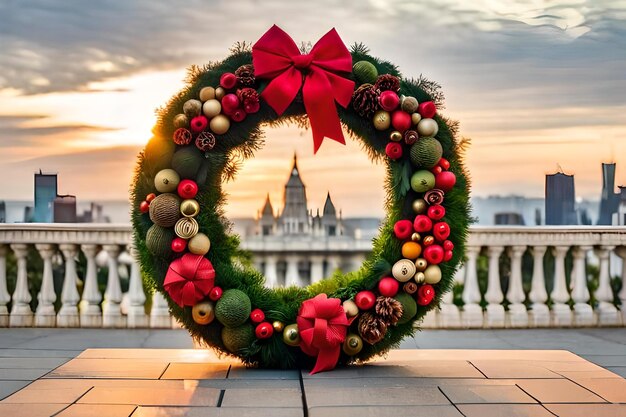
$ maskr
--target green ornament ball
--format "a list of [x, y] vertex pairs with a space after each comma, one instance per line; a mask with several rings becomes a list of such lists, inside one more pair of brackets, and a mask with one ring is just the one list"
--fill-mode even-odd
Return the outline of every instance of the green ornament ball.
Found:
[[180, 200], [177, 195], [170, 193], [159, 194], [150, 204], [149, 209], [149, 215], [152, 222], [163, 227], [173, 227], [175, 224], [181, 216], [180, 211]]
[[437, 139], [430, 137], [424, 137], [419, 139], [416, 143], [411, 146], [410, 153], [410, 159], [413, 165], [420, 168], [430, 169], [436, 166], [443, 154], [443, 149], [441, 144]]
[[414, 173], [410, 181], [411, 187], [415, 192], [422, 193], [430, 190], [434, 188], [435, 184], [435, 178], [434, 174], [429, 171], [425, 170], [421, 170]]
[[245, 324], [235, 327], [223, 327], [221, 334], [222, 341], [227, 350], [232, 353], [235, 353], [242, 349], [249, 347], [255, 339], [254, 328], [249, 324]]
[[215, 314], [217, 319], [226, 327], [236, 327], [241, 325], [246, 322], [251, 312], [251, 301], [247, 294], [237, 289], [230, 289], [225, 291], [215, 305]]
[[161, 258], [169, 259], [173, 253], [171, 249], [171, 243], [175, 236], [174, 231], [169, 228], [165, 228], [155, 224], [148, 229], [146, 236], [146, 247], [152, 254]]
[[172, 157], [171, 166], [180, 176], [183, 179], [195, 179], [202, 165], [204, 158], [200, 151], [195, 146], [188, 146], [178, 150]]
[[357, 80], [363, 83], [369, 83], [374, 84], [378, 76], [378, 72], [375, 66], [371, 62], [365, 61], [357, 61], [353, 66], [353, 72]]
[[398, 321], [398, 324], [403, 324], [409, 322], [417, 313], [417, 304], [415, 300], [409, 294], [405, 293], [398, 293], [394, 298], [402, 304], [403, 311], [402, 315]]
[[161, 170], [170, 167], [170, 166], [175, 149], [175, 145], [172, 140], [167, 140], [160, 138], [154, 137], [147, 143], [144, 153], [144, 166], [146, 174], [152, 175]]

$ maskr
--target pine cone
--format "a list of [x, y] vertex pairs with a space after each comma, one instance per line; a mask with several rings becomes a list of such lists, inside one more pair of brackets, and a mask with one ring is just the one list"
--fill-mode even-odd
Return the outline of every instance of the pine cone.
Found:
[[372, 345], [382, 340], [385, 335], [387, 330], [387, 326], [383, 320], [376, 316], [371, 313], [366, 312], [361, 314], [358, 325], [358, 329], [362, 339]]
[[366, 83], [361, 85], [353, 94], [352, 101], [353, 107], [361, 117], [372, 118], [378, 107], [378, 99], [380, 91], [371, 84]]
[[235, 72], [237, 79], [239, 85], [243, 87], [254, 87], [255, 81], [254, 68], [252, 64], [246, 64], [248, 65], [243, 65], [238, 68]]
[[198, 149], [205, 152], [212, 150], [216, 143], [216, 139], [214, 135], [210, 132], [204, 131], [199, 134], [196, 139], [195, 144]]
[[398, 93], [400, 89], [400, 82], [399, 78], [390, 74], [383, 74], [378, 77], [375, 86], [377, 88], [381, 91], [385, 91], [389, 90]]
[[255, 89], [251, 88], [244, 88], [237, 90], [237, 95], [246, 113], [255, 113], [259, 111], [260, 107], [259, 94]]
[[402, 303], [391, 297], [380, 296], [376, 298], [375, 311], [378, 317], [384, 321], [386, 325], [395, 325], [401, 317], [403, 313]]

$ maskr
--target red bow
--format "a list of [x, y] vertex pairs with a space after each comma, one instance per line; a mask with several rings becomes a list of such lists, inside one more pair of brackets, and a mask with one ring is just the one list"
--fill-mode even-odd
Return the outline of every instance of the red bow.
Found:
[[255, 77], [272, 79], [260, 96], [281, 116], [294, 99], [301, 87], [305, 108], [309, 117], [313, 135], [315, 153], [319, 148], [325, 136], [342, 143], [346, 144], [335, 105], [335, 101], [345, 108], [350, 102], [354, 88], [354, 82], [336, 73], [350, 73], [352, 69], [352, 57], [334, 28], [319, 40], [308, 54], [301, 54], [293, 39], [275, 24], [253, 46], [252, 53]]
[[341, 304], [341, 300], [337, 298], [327, 298], [327, 294], [319, 294], [314, 298], [304, 301], [300, 309], [297, 319], [297, 323], [301, 339], [300, 347], [304, 353], [310, 356], [317, 356], [317, 360], [311, 374], [332, 369], [336, 366], [343, 343], [346, 337], [349, 322]]
[[210, 261], [202, 256], [186, 253], [181, 257], [171, 262], [163, 284], [165, 289], [169, 294], [173, 301], [181, 307], [185, 305], [192, 306], [206, 297], [214, 286], [215, 278], [215, 271]]

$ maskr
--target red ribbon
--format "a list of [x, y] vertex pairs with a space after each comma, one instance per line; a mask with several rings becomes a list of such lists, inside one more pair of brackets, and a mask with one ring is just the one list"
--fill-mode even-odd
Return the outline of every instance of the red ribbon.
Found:
[[272, 79], [260, 96], [281, 116], [302, 88], [303, 100], [311, 125], [314, 142], [314, 153], [318, 150], [325, 136], [345, 145], [345, 141], [335, 103], [335, 101], [345, 108], [349, 105], [354, 89], [354, 82], [344, 77], [339, 73], [350, 73], [352, 69], [352, 56], [334, 28], [320, 39], [308, 54], [302, 54], [293, 40], [286, 32], [274, 25], [253, 45], [252, 54], [256, 78]]
[[320, 294], [315, 297], [303, 302], [297, 318], [297, 323], [301, 339], [300, 347], [304, 353], [310, 356], [317, 356], [317, 360], [311, 374], [333, 369], [336, 365], [340, 354], [342, 344], [346, 337], [349, 321], [342, 306], [340, 298], [327, 298], [327, 294]]
[[175, 303], [182, 307], [186, 305], [191, 307], [206, 297], [214, 286], [215, 278], [215, 271], [210, 261], [202, 256], [186, 253], [181, 257], [171, 262], [163, 284], [165, 289]]

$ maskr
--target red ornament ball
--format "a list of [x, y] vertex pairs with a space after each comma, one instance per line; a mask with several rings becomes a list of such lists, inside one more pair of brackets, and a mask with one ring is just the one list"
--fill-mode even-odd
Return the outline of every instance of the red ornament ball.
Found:
[[231, 119], [236, 122], [240, 122], [244, 120], [245, 119], [247, 114], [245, 110], [241, 108], [237, 108], [232, 114], [230, 114]]
[[450, 162], [446, 159], [445, 158], [441, 158], [438, 163], [438, 167], [439, 166], [444, 170], [449, 170], [450, 166]]
[[226, 72], [220, 77], [220, 86], [221, 86], [226, 89], [230, 89], [234, 88], [237, 82], [237, 78], [235, 74], [234, 73]]
[[192, 139], [192, 135], [190, 131], [188, 129], [184, 128], [179, 128], [174, 132], [173, 136], [173, 140], [175, 144], [183, 146], [188, 144], [190, 143]]
[[394, 233], [397, 238], [401, 240], [406, 240], [410, 238], [413, 232], [413, 223], [409, 220], [398, 220], [394, 225]]
[[221, 103], [222, 109], [225, 114], [230, 115], [236, 110], [240, 107], [240, 101], [236, 94], [231, 93], [226, 95], [222, 98]]
[[379, 104], [384, 111], [390, 112], [396, 109], [400, 105], [400, 100], [396, 92], [392, 91], [383, 91], [379, 97]]
[[155, 193], [151, 193], [147, 195], [145, 199], [148, 203], [150, 203], [156, 198], [156, 194]]
[[442, 172], [443, 170], [441, 166], [437, 165], [431, 169], [431, 172], [436, 175]]
[[203, 115], [199, 115], [201, 116], [197, 116], [192, 119], [190, 125], [191, 129], [194, 133], [198, 133], [203, 131], [204, 130], [205, 130], [208, 125], [208, 119]]
[[213, 301], [216, 301], [220, 299], [223, 293], [223, 289], [222, 291], [221, 287], [213, 287], [209, 294], [209, 298]]
[[451, 260], [453, 256], [453, 251], [451, 250], [446, 250], [444, 253], [444, 261], [447, 262]]
[[436, 108], [435, 104], [431, 101], [427, 101], [419, 104], [418, 108], [418, 112], [422, 117], [423, 118], [432, 118], [435, 116], [436, 112]]
[[414, 230], [419, 233], [424, 233], [428, 232], [432, 229], [432, 225], [433, 225], [432, 221], [428, 216], [424, 215], [417, 215], [413, 223]]
[[422, 306], [425, 306], [431, 303], [434, 298], [435, 294], [434, 288], [429, 284], [424, 284], [418, 289], [417, 296], [417, 303]]
[[391, 121], [393, 128], [403, 133], [412, 127], [411, 115], [403, 111], [399, 111], [395, 111], [392, 115]]
[[171, 244], [171, 248], [174, 252], [179, 253], [183, 252], [186, 248], [187, 246], [187, 242], [186, 240], [179, 237], [177, 237], [173, 239]]
[[376, 295], [371, 291], [366, 290], [358, 292], [355, 297], [355, 302], [357, 306], [358, 306], [360, 310], [368, 310], [374, 307], [376, 300]]
[[428, 217], [432, 219], [433, 220], [438, 220], [442, 219], [445, 215], [446, 212], [444, 207], [440, 205], [432, 205], [428, 208], [427, 213]]
[[258, 339], [265, 339], [270, 338], [273, 334], [274, 330], [272, 324], [268, 322], [261, 322], [263, 323], [258, 324], [255, 330], [255, 334]]
[[451, 191], [454, 186], [456, 182], [456, 177], [454, 173], [450, 171], [443, 171], [443, 172], [435, 176], [435, 188], [440, 189], [445, 192]]
[[436, 239], [441, 242], [445, 241], [450, 235], [451, 232], [450, 227], [446, 222], [437, 222], [433, 227], [433, 234]]
[[452, 251], [454, 248], [454, 243], [449, 240], [445, 240], [443, 243], [443, 247], [445, 251]]
[[144, 200], [139, 205], [139, 209], [141, 213], [148, 213], [150, 204], [149, 202]]
[[427, 246], [424, 250], [422, 255], [426, 260], [429, 265], [433, 264], [437, 265], [444, 261], [444, 252], [443, 248], [439, 245], [433, 244], [434, 245]]
[[386, 297], [393, 297], [398, 293], [399, 289], [399, 282], [395, 278], [389, 277], [385, 277], [380, 280], [378, 284], [378, 289], [380, 294]]
[[386, 155], [392, 160], [396, 160], [402, 157], [403, 152], [402, 147], [399, 143], [395, 142], [389, 142], [386, 146], [385, 151]]
[[260, 323], [264, 321], [265, 319], [265, 315], [263, 311], [262, 310], [257, 308], [257, 309], [252, 310], [250, 314], [250, 318], [252, 322], [256, 323]]
[[188, 179], [184, 179], [180, 181], [180, 182], [177, 188], [178, 195], [184, 199], [194, 199], [198, 192], [198, 186], [196, 182], [192, 180]]

